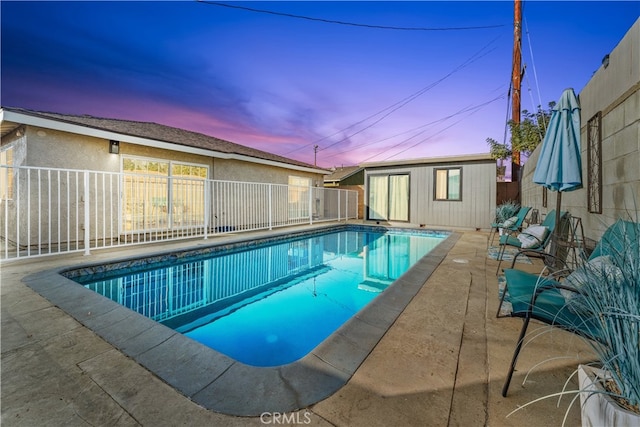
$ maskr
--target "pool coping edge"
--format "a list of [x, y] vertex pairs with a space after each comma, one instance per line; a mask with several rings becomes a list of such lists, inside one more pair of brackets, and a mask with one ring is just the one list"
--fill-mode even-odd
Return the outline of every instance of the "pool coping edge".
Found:
[[28, 286], [119, 350], [153, 373], [182, 394], [205, 408], [226, 414], [240, 416], [258, 416], [265, 412], [289, 412], [307, 407], [328, 397], [344, 386], [415, 296], [460, 237], [461, 233], [449, 232], [448, 236], [376, 298], [303, 358], [289, 364], [277, 367], [254, 367], [236, 361], [177, 332], [84, 287], [61, 274], [71, 267], [62, 267], [26, 276], [22, 281]]

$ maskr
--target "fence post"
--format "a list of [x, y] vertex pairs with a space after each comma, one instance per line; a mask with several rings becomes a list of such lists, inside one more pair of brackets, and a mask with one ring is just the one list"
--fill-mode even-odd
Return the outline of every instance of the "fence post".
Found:
[[314, 196], [313, 193], [313, 189], [311, 181], [309, 183], [309, 223], [313, 225], [313, 200]]
[[337, 210], [338, 212], [338, 216], [337, 220], [340, 221], [341, 215], [341, 195], [343, 192], [342, 190], [338, 190], [337, 192], [338, 204]]
[[350, 191], [346, 190], [345, 189], [344, 196], [344, 206], [345, 204], [344, 211], [344, 217], [345, 221], [349, 220], [349, 203]]
[[269, 184], [268, 189], [268, 216], [269, 216], [268, 220], [269, 224], [269, 230], [272, 230], [273, 228], [272, 222], [273, 218], [272, 205], [272, 190], [273, 184]]
[[84, 255], [86, 256], [90, 255], [90, 197], [89, 184], [90, 186], [89, 171], [85, 169], [84, 174], [84, 233], [84, 244], [85, 248]]
[[211, 209], [210, 206], [211, 199], [210, 194], [210, 181], [205, 179], [204, 186], [204, 240], [208, 239], [209, 217]]

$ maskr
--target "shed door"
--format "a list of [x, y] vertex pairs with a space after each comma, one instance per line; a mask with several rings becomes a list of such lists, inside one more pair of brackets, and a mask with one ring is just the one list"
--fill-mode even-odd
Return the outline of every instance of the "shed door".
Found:
[[368, 218], [372, 220], [409, 221], [409, 174], [398, 174], [396, 175], [373, 175], [369, 176], [368, 195]]

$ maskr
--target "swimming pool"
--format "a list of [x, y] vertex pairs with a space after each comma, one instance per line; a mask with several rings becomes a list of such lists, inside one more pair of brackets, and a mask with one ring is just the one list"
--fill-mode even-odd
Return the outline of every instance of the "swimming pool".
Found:
[[240, 362], [254, 366], [279, 366], [301, 359], [377, 296], [445, 238], [447, 234], [428, 232], [404, 232], [360, 229], [335, 231], [237, 250], [232, 249], [182, 258], [178, 264], [171, 258], [158, 262], [157, 268], [146, 265], [96, 275], [81, 275], [74, 279], [86, 287], [181, 333]]
[[23, 279], [25, 284], [132, 360], [139, 364], [186, 397], [205, 408], [225, 414], [240, 416], [258, 416], [265, 411], [288, 412], [307, 407], [332, 395], [346, 384], [418, 292], [427, 284], [428, 279], [460, 238], [460, 233], [448, 232], [449, 236], [382, 292], [304, 357], [289, 364], [272, 367], [259, 367], [247, 365], [199, 343], [160, 323], [142, 315], [71, 280], [85, 275], [106, 278], [115, 270], [138, 269], [142, 266], [151, 267], [158, 263], [180, 263], [185, 256], [210, 256], [213, 252], [246, 249], [279, 242], [289, 238], [307, 236], [328, 231], [380, 231], [384, 227], [343, 224], [322, 224], [263, 232], [221, 236], [209, 241], [185, 241], [172, 245], [140, 246], [98, 253], [90, 258], [71, 256], [62, 266], [28, 275]]

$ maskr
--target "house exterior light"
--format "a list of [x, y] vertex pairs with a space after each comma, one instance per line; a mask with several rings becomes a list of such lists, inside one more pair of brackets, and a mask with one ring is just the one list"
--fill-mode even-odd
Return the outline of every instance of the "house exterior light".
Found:
[[119, 141], [114, 140], [110, 140], [109, 143], [109, 153], [114, 154], [119, 154]]

